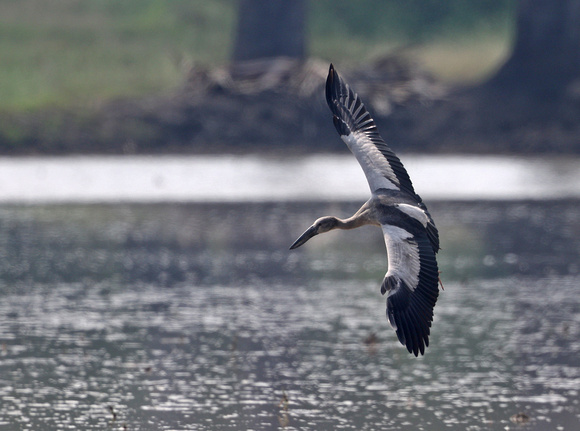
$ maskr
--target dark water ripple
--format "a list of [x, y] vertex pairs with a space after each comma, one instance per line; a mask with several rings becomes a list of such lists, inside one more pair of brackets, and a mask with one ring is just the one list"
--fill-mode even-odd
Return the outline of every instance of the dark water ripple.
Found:
[[[580, 306], [578, 262], [580, 219], [575, 202], [559, 202], [553, 213], [543, 204], [519, 203], [491, 204], [440, 204], [433, 207], [445, 240], [441, 258], [445, 288], [437, 307], [430, 346], [424, 358], [413, 358], [399, 345], [385, 318], [379, 282], [385, 270], [382, 240], [370, 229], [321, 237], [299, 253], [286, 251], [288, 245], [317, 215], [349, 213], [357, 205], [271, 204], [139, 206], [8, 207], [0, 208], [2, 254], [0, 298], [0, 430], [72, 429], [211, 430], [245, 429], [428, 430], [550, 429], [575, 430], [580, 422]], [[509, 419], [522, 411], [530, 421], [519, 426]]]

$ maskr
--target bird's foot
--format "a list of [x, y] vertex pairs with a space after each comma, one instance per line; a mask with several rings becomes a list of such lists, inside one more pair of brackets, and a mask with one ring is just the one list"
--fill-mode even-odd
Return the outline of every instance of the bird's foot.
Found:
[[[440, 286], [443, 291], [444, 289], [444, 287], [440, 277], [438, 275], [438, 281]], [[438, 271], [438, 274], [441, 274], [441, 271]]]

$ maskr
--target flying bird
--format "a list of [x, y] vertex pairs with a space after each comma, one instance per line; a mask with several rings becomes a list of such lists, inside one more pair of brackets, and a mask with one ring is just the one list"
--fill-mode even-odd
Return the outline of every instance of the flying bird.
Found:
[[391, 326], [395, 329], [399, 341], [414, 355], [423, 354], [429, 343], [430, 328], [433, 318], [433, 310], [439, 294], [439, 274], [436, 257], [439, 247], [439, 234], [434, 222], [420, 196], [416, 194], [408, 174], [402, 163], [381, 137], [374, 121], [359, 97], [337, 73], [331, 63], [326, 83], [326, 99], [333, 116], [333, 122], [340, 136], [357, 159], [363, 170], [371, 190], [371, 197], [354, 215], [346, 219], [329, 216], [319, 218], [291, 245], [290, 250], [301, 246], [314, 236], [336, 229], [352, 229], [365, 225], [375, 225], [381, 227], [388, 255], [388, 269], [381, 286], [381, 294], [388, 293], [386, 313]]

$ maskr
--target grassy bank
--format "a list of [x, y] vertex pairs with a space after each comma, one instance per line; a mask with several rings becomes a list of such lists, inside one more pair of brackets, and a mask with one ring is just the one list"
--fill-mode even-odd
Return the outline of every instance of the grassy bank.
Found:
[[[0, 3], [0, 111], [18, 112], [53, 106], [90, 106], [113, 98], [137, 96], [165, 91], [178, 85], [192, 63], [222, 64], [228, 61], [235, 26], [236, 0], [214, 0], [207, 2], [184, 0], [60, 0], [54, 3], [35, 0], [7, 0]], [[412, 54], [445, 79], [464, 81], [479, 79], [492, 69], [506, 52], [511, 28], [511, 1], [497, 2], [482, 9], [488, 2], [481, 0], [467, 7], [460, 1], [387, 2], [332, 0], [317, 0], [310, 3], [309, 25], [310, 55], [340, 63], [351, 64], [383, 55], [400, 46], [412, 44]]]
[[176, 86], [182, 79], [185, 71], [191, 62], [217, 63], [226, 62], [234, 19], [233, 1], [215, 0], [209, 2], [142, 0], [60, 0], [56, 2], [46, 2], [35, 0], [0, 1], [0, 108], [6, 110], [23, 110], [50, 105], [62, 105], [94, 103], [119, 96], [134, 96], [160, 91]]

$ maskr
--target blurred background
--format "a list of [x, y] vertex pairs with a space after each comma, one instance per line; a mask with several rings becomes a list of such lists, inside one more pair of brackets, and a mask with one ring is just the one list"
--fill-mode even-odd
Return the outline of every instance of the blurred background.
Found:
[[[476, 0], [350, 1], [336, 0], [216, 0], [209, 2], [178, 0], [59, 0], [0, 0], [0, 430], [104, 429], [138, 430], [298, 430], [576, 430], [580, 428], [580, 159], [580, 0]], [[437, 256], [443, 282], [427, 353], [418, 359], [406, 353], [388, 324], [379, 286], [387, 268], [382, 234], [373, 226], [319, 236], [292, 253], [287, 248], [318, 216], [351, 216], [368, 197], [368, 187], [359, 166], [335, 132], [322, 90], [330, 61], [362, 97], [388, 144], [398, 153], [439, 228], [442, 249]]]
[[[278, 2], [219, 0], [203, 5], [187, 0], [98, 1], [67, 0], [53, 4], [28, 0], [1, 2], [0, 152], [6, 154], [117, 153], [258, 151], [334, 151], [342, 148], [341, 143], [318, 130], [329, 121], [319, 93], [330, 62], [356, 87], [380, 124], [388, 128], [394, 148], [425, 152], [577, 152], [579, 90], [578, 7], [574, 0], [552, 2], [507, 0], [470, 2], [429, 0], [409, 1], [295, 1], [285, 4]], [[255, 127], [255, 121], [262, 121], [262, 128]]]

